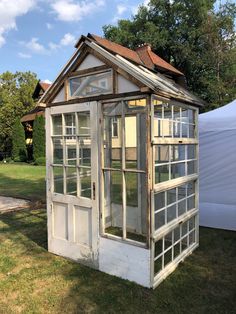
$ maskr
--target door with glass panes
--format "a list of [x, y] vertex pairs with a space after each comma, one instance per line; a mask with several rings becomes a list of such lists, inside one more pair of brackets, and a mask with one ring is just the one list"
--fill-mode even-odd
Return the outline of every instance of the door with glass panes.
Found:
[[79, 104], [46, 108], [47, 150], [47, 154], [48, 158], [47, 163], [47, 178], [48, 182], [47, 189], [48, 215], [48, 245], [51, 252], [97, 267], [98, 215], [98, 205], [97, 182], [98, 178], [97, 163], [98, 154], [97, 149], [97, 102]]

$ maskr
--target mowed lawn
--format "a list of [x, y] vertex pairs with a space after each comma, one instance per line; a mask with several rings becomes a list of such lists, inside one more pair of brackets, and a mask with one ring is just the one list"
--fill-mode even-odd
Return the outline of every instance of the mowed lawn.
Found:
[[44, 166], [35, 166], [23, 163], [13, 164], [6, 164], [0, 163], [0, 195], [5, 196], [9, 196], [23, 198], [28, 199], [34, 201], [40, 201], [45, 203], [46, 197], [46, 183], [45, 178], [46, 172]]
[[[47, 240], [46, 213], [44, 208], [30, 210], [26, 209], [16, 212], [11, 212], [0, 215], [0, 313], [124, 313], [207, 313], [221, 314], [235, 313], [236, 305], [235, 293], [236, 289], [236, 232], [232, 232], [206, 228], [200, 228], [200, 247], [170, 276], [154, 291], [115, 277], [103, 273], [54, 255], [47, 252]], [[16, 179], [16, 189], [18, 189], [18, 179]], [[17, 167], [9, 164], [9, 174], [11, 167]], [[26, 166], [25, 171], [32, 171]], [[15, 190], [12, 182], [11, 191]], [[41, 189], [38, 185], [34, 189]], [[10, 180], [15, 181], [12, 175]], [[39, 182], [44, 183], [39, 177]], [[0, 185], [2, 179], [0, 174]]]

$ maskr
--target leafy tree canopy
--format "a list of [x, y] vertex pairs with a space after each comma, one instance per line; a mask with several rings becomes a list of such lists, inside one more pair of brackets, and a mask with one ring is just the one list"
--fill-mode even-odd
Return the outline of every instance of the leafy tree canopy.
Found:
[[117, 26], [107, 25], [103, 27], [104, 34], [107, 39], [111, 40], [133, 49], [144, 43], [148, 43], [152, 46], [152, 50], [164, 59], [171, 63], [186, 75], [189, 88], [208, 103], [208, 109], [223, 105], [235, 98], [236, 92], [236, 40], [235, 27], [236, 7], [235, 3], [229, 1], [215, 9], [216, 5], [216, 0], [151, 0], [147, 6], [140, 6], [137, 14], [129, 20], [119, 20]]
[[33, 155], [35, 160], [41, 157], [45, 157], [45, 141], [46, 143], [45, 134], [45, 118], [42, 116], [37, 116], [34, 122], [33, 133]]
[[25, 138], [25, 134], [23, 125], [21, 123], [19, 118], [17, 118], [13, 125], [12, 132], [12, 156], [15, 161], [26, 161], [27, 157], [26, 147]]
[[29, 72], [20, 72], [12, 73], [7, 71], [7, 72], [1, 74], [0, 77], [0, 150], [5, 150], [10, 151], [12, 146], [12, 134], [13, 126], [16, 120], [20, 118], [34, 107], [34, 101], [32, 98], [32, 94], [34, 90], [37, 83], [37, 77], [35, 73]]

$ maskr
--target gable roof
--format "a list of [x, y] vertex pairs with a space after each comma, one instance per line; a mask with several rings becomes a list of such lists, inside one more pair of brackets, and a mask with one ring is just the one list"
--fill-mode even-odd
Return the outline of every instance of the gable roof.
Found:
[[[155, 68], [161, 69], [163, 72], [167, 71], [174, 75], [184, 76], [184, 74], [178, 70], [176, 68], [154, 53], [149, 45], [145, 44], [143, 46], [139, 47], [134, 51], [121, 45], [110, 41], [106, 39], [90, 33], [86, 37], [94, 41], [101, 46], [113, 53], [118, 54], [127, 59], [137, 64], [142, 65], [152, 70], [155, 70]], [[79, 40], [75, 46], [76, 48], [79, 46], [80, 42]]]
[[[99, 55], [103, 61], [113, 65], [113, 67], [127, 73], [139, 82], [143, 87], [147, 87], [155, 94], [168, 99], [173, 99], [187, 102], [194, 105], [201, 106], [203, 105], [203, 101], [194, 95], [185, 88], [176, 83], [173, 79], [171, 79], [164, 75], [159, 71], [152, 69], [142, 61], [140, 56], [136, 63], [133, 59], [134, 54], [130, 53], [128, 58], [126, 53], [128, 48], [123, 47], [118, 49], [119, 53], [113, 51], [117, 48], [117, 44], [109, 42], [100, 38], [99, 36], [88, 34], [88, 36], [84, 36], [82, 35], [76, 45], [77, 49], [68, 62], [63, 68], [54, 82], [41, 98], [40, 101], [43, 102], [50, 103], [57, 93], [68, 76], [69, 73], [75, 68], [81, 55], [85, 55], [81, 52], [94, 53], [99, 59]], [[149, 57], [151, 61], [158, 62], [159, 59], [156, 59], [152, 54]], [[185, 78], [182, 74], [179, 78]], [[99, 40], [99, 43], [96, 41]], [[165, 71], [169, 71], [169, 69]]]
[[52, 85], [50, 84], [42, 81], [38, 81], [38, 82], [32, 95], [33, 100], [34, 99], [37, 99], [40, 95], [41, 90], [43, 93]]

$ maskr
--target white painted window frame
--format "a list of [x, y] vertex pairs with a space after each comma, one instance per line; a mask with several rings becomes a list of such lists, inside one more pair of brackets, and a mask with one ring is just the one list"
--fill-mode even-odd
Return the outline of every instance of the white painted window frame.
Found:
[[[166, 100], [153, 95], [151, 102], [151, 131], [152, 155], [153, 160], [152, 167], [152, 172], [153, 174], [152, 179], [151, 204], [151, 236], [152, 240], [151, 245], [151, 263], [150, 272], [151, 284], [154, 288], [158, 285], [176, 268], [180, 261], [181, 261], [193, 251], [199, 244], [199, 195], [198, 197], [199, 189], [198, 177], [199, 169], [199, 158], [198, 135], [198, 109], [192, 106], [183, 104], [181, 102], [170, 100]], [[196, 173], [156, 184], [155, 181], [155, 155], [154, 146], [163, 144], [171, 145], [192, 144], [196, 144]], [[181, 106], [184, 108], [194, 110], [195, 130], [195, 138], [179, 138], [173, 137], [173, 130], [171, 138], [158, 137], [154, 136], [154, 108], [153, 99], [162, 101], [163, 103], [167, 102], [172, 105]], [[159, 229], [155, 230], [155, 214], [154, 193], [165, 191], [192, 181], [195, 181], [195, 206], [193, 209], [170, 222]], [[159, 273], [155, 275], [154, 272], [155, 246], [156, 241], [167, 234], [181, 224], [189, 219], [195, 215], [195, 243], [181, 253], [181, 254]], [[173, 116], [173, 108], [172, 110], [172, 118]], [[162, 118], [163, 116], [163, 109], [162, 111]], [[173, 128], [173, 122], [171, 127]]]

